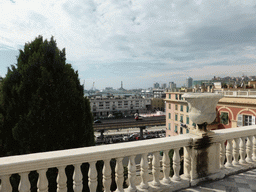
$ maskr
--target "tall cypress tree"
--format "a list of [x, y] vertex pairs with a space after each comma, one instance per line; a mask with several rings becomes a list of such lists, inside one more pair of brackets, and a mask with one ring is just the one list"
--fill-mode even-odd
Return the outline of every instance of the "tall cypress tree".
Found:
[[74, 148], [94, 145], [93, 119], [90, 110], [89, 100], [84, 96], [83, 87], [80, 83], [78, 76], [78, 72], [73, 69], [70, 64], [66, 64], [65, 49], [59, 50], [52, 36], [51, 41], [45, 40], [40, 36], [33, 41], [25, 44], [24, 49], [20, 51], [16, 66], [11, 66], [8, 70], [6, 77], [2, 80], [0, 99], [0, 128], [2, 147], [1, 153], [2, 156], [18, 154], [22, 154]]

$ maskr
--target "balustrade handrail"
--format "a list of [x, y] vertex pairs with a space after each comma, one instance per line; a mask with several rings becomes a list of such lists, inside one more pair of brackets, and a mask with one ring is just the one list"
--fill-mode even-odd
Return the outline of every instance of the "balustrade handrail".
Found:
[[150, 153], [162, 150], [166, 150], [172, 148], [178, 148], [188, 146], [192, 142], [192, 138], [189, 137], [189, 135], [180, 135], [175, 137], [170, 137], [139, 141], [107, 145], [96, 146], [65, 150], [47, 152], [13, 156], [6, 157], [0, 158], [0, 175], [9, 175], [11, 174], [38, 170], [38, 168], [43, 169], [56, 167], [89, 162], [102, 160], [123, 157], [145, 153]]
[[227, 97], [256, 97], [256, 91], [243, 91], [237, 90], [239, 91], [226, 90], [228, 91], [215, 91], [215, 93], [222, 94]]
[[225, 140], [238, 138], [245, 137], [253, 135], [256, 135], [256, 129], [255, 125], [251, 125], [251, 126], [240, 127], [234, 128], [225, 129], [213, 130], [214, 133], [216, 133], [215, 137], [221, 136], [220, 137], [220, 138], [223, 142]]

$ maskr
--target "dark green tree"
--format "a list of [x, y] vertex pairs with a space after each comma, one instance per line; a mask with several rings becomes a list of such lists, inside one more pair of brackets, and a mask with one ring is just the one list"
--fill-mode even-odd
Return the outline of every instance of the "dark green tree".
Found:
[[32, 153], [74, 148], [94, 145], [93, 119], [91, 114], [89, 100], [84, 95], [84, 90], [78, 78], [78, 71], [74, 71], [70, 64], [66, 63], [65, 49], [59, 50], [53, 36], [50, 41], [44, 40], [42, 36], [38, 36], [34, 41], [25, 44], [24, 49], [20, 51], [16, 66], [11, 66], [8, 70], [6, 77], [3, 79], [0, 91], [0, 129], [1, 135], [0, 141], [2, 145], [1, 156]]

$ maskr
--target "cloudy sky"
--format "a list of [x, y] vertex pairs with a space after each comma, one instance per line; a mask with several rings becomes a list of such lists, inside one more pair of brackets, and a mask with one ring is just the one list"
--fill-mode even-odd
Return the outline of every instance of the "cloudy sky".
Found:
[[173, 81], [180, 85], [184, 85], [186, 77], [190, 76], [194, 79], [209, 79], [215, 76], [227, 76], [256, 75], [256, 0], [250, 0], [125, 0], [35, 0], [0, 0], [0, 75], [4, 77], [7, 72], [7, 67], [16, 63], [16, 56], [18, 56], [18, 49], [22, 49], [25, 43], [34, 40], [39, 34], [48, 39], [53, 35], [60, 49], [66, 48], [67, 61], [72, 64], [73, 68], [78, 71], [82, 84], [85, 80], [85, 88], [90, 89], [94, 81], [96, 88], [100, 89], [110, 86], [118, 89], [122, 80], [125, 88], [147, 88], [152, 86], [154, 82], [165, 83]]

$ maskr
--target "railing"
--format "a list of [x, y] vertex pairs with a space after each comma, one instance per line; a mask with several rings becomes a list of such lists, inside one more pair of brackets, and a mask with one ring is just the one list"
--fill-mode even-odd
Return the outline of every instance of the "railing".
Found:
[[215, 91], [215, 93], [220, 94], [222, 94], [227, 97], [256, 97], [256, 91]]
[[[116, 192], [129, 191], [141, 191], [145, 190], [158, 191], [172, 191], [188, 187], [195, 184], [199, 181], [208, 178], [217, 179], [236, 172], [254, 167], [256, 167], [256, 126], [241, 127], [215, 131], [209, 135], [211, 147], [201, 146], [199, 141], [206, 137], [187, 134], [171, 137], [118, 144], [97, 146], [91, 147], [41, 153], [0, 158], [0, 168], [1, 192], [8, 192], [12, 191], [12, 187], [10, 183], [10, 176], [17, 173], [20, 175], [19, 192], [25, 192], [30, 191], [31, 185], [29, 181], [28, 174], [32, 171], [36, 171], [39, 175], [37, 183], [38, 192], [44, 192], [48, 191], [48, 182], [46, 173], [49, 168], [57, 167], [58, 171], [57, 184], [57, 192], [67, 191], [67, 178], [65, 172], [66, 165], [74, 165], [73, 182], [73, 188], [75, 192], [81, 192], [83, 187], [81, 168], [81, 163], [89, 163], [88, 182], [89, 188], [91, 192], [95, 192], [98, 184], [97, 179], [96, 161], [103, 161], [104, 163], [102, 174], [103, 178], [103, 188], [104, 192], [110, 192], [111, 181], [111, 174], [110, 159], [116, 159], [115, 174]], [[217, 146], [212, 158], [208, 158], [208, 170], [213, 166], [214, 173], [209, 171], [202, 177], [197, 173], [200, 167], [198, 167], [197, 154], [203, 151], [206, 155], [212, 153], [211, 146]], [[128, 167], [128, 188], [123, 189], [124, 175], [123, 159], [129, 158]], [[140, 155], [140, 175], [136, 177], [136, 168], [135, 157]], [[179, 175], [181, 167], [180, 164], [182, 158], [184, 160], [183, 175]], [[172, 166], [170, 163], [169, 153], [170, 149], [173, 149]], [[149, 165], [148, 158], [148, 153], [153, 155], [152, 165]], [[179, 150], [183, 147], [184, 155], [180, 156]], [[171, 165], [173, 169], [173, 176], [170, 178], [170, 169]], [[162, 162], [160, 165], [160, 151], [163, 152]], [[149, 166], [152, 166], [152, 173], [149, 174]], [[215, 167], [213, 161], [217, 162]], [[136, 182], [140, 179], [140, 183]]]

